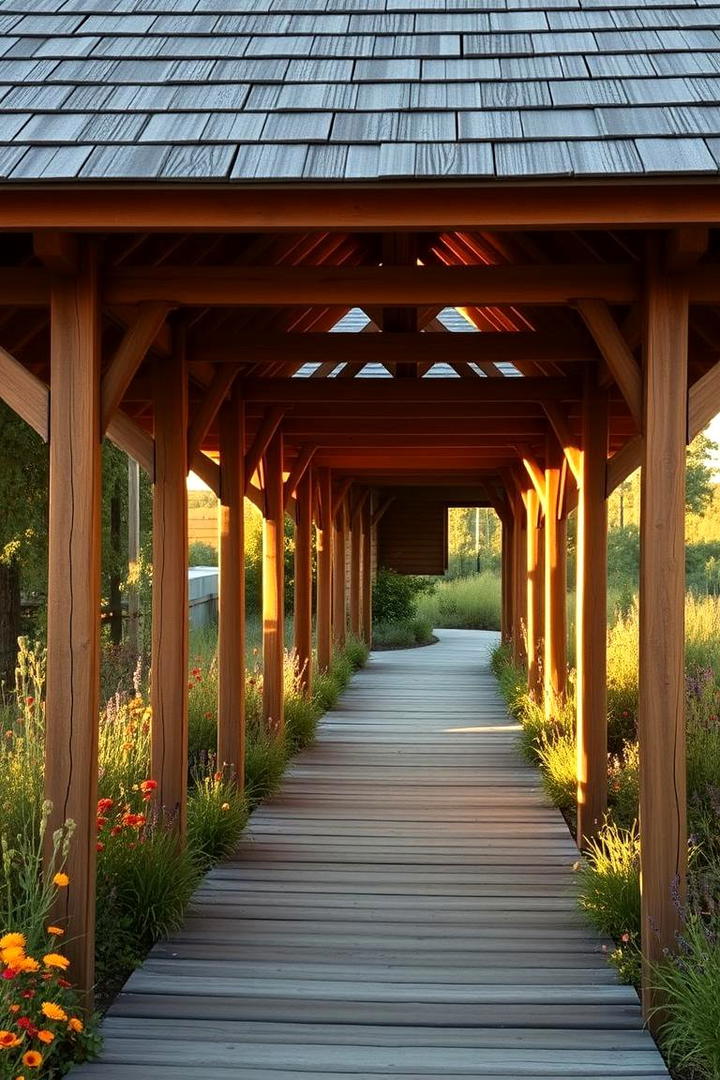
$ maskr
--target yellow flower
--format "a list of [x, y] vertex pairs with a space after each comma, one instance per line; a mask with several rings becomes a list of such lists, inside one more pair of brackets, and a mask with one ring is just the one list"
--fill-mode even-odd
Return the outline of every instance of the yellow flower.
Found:
[[29, 1068], [37, 1068], [43, 1063], [43, 1055], [36, 1051], [26, 1051], [22, 1058], [22, 1061], [25, 1066]]
[[49, 1044], [53, 1042], [56, 1036], [50, 1031], [46, 1029], [42, 1029], [37, 1032], [37, 1037], [42, 1043]]
[[11, 946], [0, 950], [0, 958], [4, 964], [11, 967], [15, 967], [25, 957], [25, 950], [20, 946]]
[[27, 956], [20, 959], [17, 963], [13, 965], [18, 971], [25, 972], [35, 972], [40, 969], [40, 965], [38, 961], [31, 957], [27, 957]]
[[6, 1030], [0, 1030], [0, 1049], [12, 1049], [19, 1045], [22, 1040], [11, 1032]]
[[47, 927], [47, 933], [54, 936], [61, 936], [66, 932], [62, 928], [52, 925]]
[[80, 1019], [75, 1017], [71, 1017], [68, 1024], [69, 1029], [77, 1033], [84, 1031], [84, 1024]]
[[0, 949], [4, 950], [4, 949], [12, 947], [18, 947], [23, 949], [26, 945], [26, 939], [24, 935], [20, 933], [14, 933], [10, 932], [0, 937]]
[[53, 1002], [42, 1002], [41, 1009], [43, 1015], [49, 1019], [59, 1021], [67, 1021], [68, 1018], [66, 1013], [60, 1006]]
[[59, 872], [54, 875], [53, 880], [53, 884], [60, 888], [68, 887], [70, 881], [69, 876], [63, 872]]
[[43, 961], [46, 967], [51, 968], [57, 968], [65, 971], [69, 966], [69, 960], [60, 954], [56, 953], [48, 953], [43, 957]]

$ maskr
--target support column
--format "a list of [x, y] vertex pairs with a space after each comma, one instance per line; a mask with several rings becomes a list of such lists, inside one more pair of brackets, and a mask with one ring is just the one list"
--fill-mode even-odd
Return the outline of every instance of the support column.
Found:
[[151, 689], [152, 719], [152, 775], [158, 784], [158, 805], [175, 817], [180, 834], [184, 835], [186, 826], [188, 717], [187, 712], [188, 650], [187, 433], [188, 385], [184, 345], [179, 341], [173, 355], [156, 362], [154, 372], [155, 474], [153, 492], [153, 595]]
[[62, 920], [73, 978], [89, 998], [94, 979], [96, 820], [99, 686], [100, 544], [100, 340], [96, 269], [92, 249], [84, 248], [78, 274], [53, 280], [51, 306], [51, 366], [49, 492], [49, 528], [45, 796], [52, 804], [48, 835], [70, 818], [76, 825], [67, 863], [70, 886], [59, 895], [52, 921]]
[[546, 449], [545, 486], [546, 490], [544, 581], [544, 657], [543, 670], [545, 711], [548, 718], [552, 715], [556, 701], [565, 696], [567, 685], [567, 624], [566, 603], [567, 581], [567, 528], [560, 504], [563, 452], [554, 435], [548, 435]]
[[675, 947], [680, 921], [678, 902], [684, 899], [687, 856], [684, 657], [685, 568], [684, 545], [688, 323], [688, 290], [682, 279], [663, 275], [652, 265], [647, 288], [643, 410], [644, 444], [641, 489], [639, 707], [640, 783], [640, 818], [642, 861], [642, 941], [644, 961], [643, 1002], [646, 1017], [657, 1002], [648, 986], [650, 966]]
[[319, 510], [316, 533], [317, 579], [316, 621], [317, 631], [317, 654], [318, 670], [323, 673], [329, 669], [332, 659], [332, 483], [330, 470], [326, 468], [318, 469]]
[[527, 559], [526, 555], [527, 543], [527, 528], [525, 507], [523, 498], [517, 492], [514, 497], [514, 516], [513, 561], [514, 567], [513, 582], [513, 663], [518, 667], [527, 662]]
[[605, 489], [608, 436], [608, 395], [588, 372], [584, 393], [577, 517], [576, 651], [577, 795], [577, 841], [582, 850], [596, 834], [607, 810], [607, 701], [606, 678], [607, 606], [607, 505]]
[[128, 605], [127, 640], [132, 654], [136, 657], [141, 647], [140, 604], [137, 578], [140, 556], [140, 464], [130, 456], [128, 462], [128, 566], [130, 582], [128, 589]]
[[233, 767], [238, 789], [244, 787], [245, 757], [245, 604], [244, 495], [245, 482], [244, 459], [245, 447], [244, 402], [236, 389], [219, 411], [221, 490], [219, 526], [219, 557], [218, 722], [217, 752], [219, 768], [228, 765]]
[[362, 506], [355, 509], [352, 515], [350, 541], [351, 547], [350, 588], [350, 629], [355, 638], [361, 639], [362, 634], [362, 575], [363, 523]]
[[333, 531], [333, 626], [335, 647], [341, 652], [345, 647], [347, 634], [347, 512], [345, 499], [343, 499], [336, 514]]
[[513, 627], [514, 553], [514, 520], [510, 513], [506, 518], [501, 519], [501, 635], [503, 643], [511, 642], [513, 637]]
[[369, 648], [372, 644], [372, 621], [373, 617], [372, 606], [373, 583], [372, 560], [372, 502], [373, 498], [372, 493], [368, 496], [361, 513], [362, 527], [362, 559], [361, 610], [362, 636]]
[[277, 432], [270, 442], [264, 456], [265, 510], [263, 525], [263, 560], [262, 583], [263, 613], [263, 718], [267, 729], [280, 737], [284, 730], [284, 510], [283, 443], [282, 432]]
[[535, 489], [531, 487], [526, 492], [525, 500], [527, 521], [526, 546], [527, 598], [527, 646], [528, 688], [531, 695], [539, 701], [542, 690], [542, 684], [540, 666], [540, 645], [542, 629], [542, 587], [540, 557], [539, 501]]
[[314, 479], [311, 468], [308, 468], [298, 485], [296, 492], [295, 543], [294, 645], [303, 692], [307, 697], [311, 693], [312, 685], [312, 544]]

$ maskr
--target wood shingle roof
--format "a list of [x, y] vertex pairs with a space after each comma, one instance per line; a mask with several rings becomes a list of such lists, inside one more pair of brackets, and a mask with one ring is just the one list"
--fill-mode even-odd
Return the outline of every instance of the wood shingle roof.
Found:
[[0, 178], [6, 181], [341, 181], [429, 179], [598, 178], [716, 174], [720, 166], [720, 6], [680, 0], [401, 0], [5, 0], [0, 17]]

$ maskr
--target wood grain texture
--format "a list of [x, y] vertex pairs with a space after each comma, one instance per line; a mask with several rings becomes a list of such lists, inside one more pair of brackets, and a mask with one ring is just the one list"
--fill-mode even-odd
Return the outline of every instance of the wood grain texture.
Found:
[[179, 832], [184, 834], [186, 822], [188, 717], [187, 713], [188, 643], [187, 444], [188, 380], [183, 344], [178, 340], [174, 356], [156, 360], [154, 369], [155, 479], [153, 490], [153, 609], [152, 632], [152, 776], [158, 783], [158, 805], [177, 817]]
[[263, 716], [266, 727], [280, 737], [284, 729], [284, 511], [285, 504], [283, 478], [283, 440], [281, 432], [275, 432], [264, 455], [265, 509], [263, 524], [262, 599], [263, 629]]
[[319, 672], [328, 671], [332, 658], [332, 479], [330, 469], [321, 468], [316, 471], [318, 498], [318, 509], [316, 535], [317, 579], [316, 618], [317, 650], [317, 663]]
[[373, 503], [373, 495], [371, 492], [361, 511], [362, 527], [362, 563], [361, 604], [362, 636], [366, 644], [370, 645], [372, 641], [372, 629], [373, 555], [373, 530], [372, 525]]
[[244, 404], [239, 393], [233, 392], [229, 400], [220, 408], [219, 419], [221, 485], [220, 512], [218, 517], [219, 539], [218, 682], [218, 728], [217, 739], [218, 767], [230, 765], [240, 788], [244, 783], [245, 741], [245, 566], [244, 539]]
[[343, 650], [347, 637], [348, 610], [347, 601], [347, 547], [348, 537], [346, 496], [341, 502], [334, 516], [333, 533], [333, 634], [335, 646], [338, 650]]
[[579, 844], [582, 848], [597, 834], [607, 809], [607, 695], [606, 684], [607, 618], [607, 505], [605, 486], [608, 433], [608, 396], [588, 377], [584, 402], [580, 484], [578, 488], [576, 594], [576, 683], [577, 803]]
[[66, 864], [71, 886], [60, 893], [53, 915], [67, 931], [67, 952], [77, 984], [89, 994], [94, 982], [95, 864], [99, 690], [100, 532], [100, 330], [95, 259], [92, 248], [84, 244], [80, 269], [75, 276], [58, 276], [53, 282], [51, 310], [51, 355], [48, 592], [45, 796], [52, 804], [47, 836], [69, 819], [77, 826]]
[[49, 426], [49, 396], [47, 386], [4, 349], [0, 347], [0, 398], [37, 432], [44, 441], [48, 442]]
[[[674, 949], [681, 922], [680, 905], [684, 894], [687, 854], [685, 736], [685, 680], [684, 671], [686, 410], [678, 405], [687, 399], [688, 290], [682, 279], [659, 275], [651, 265], [647, 293], [644, 386], [644, 452], [641, 483], [639, 701], [640, 803], [642, 858], [642, 935], [646, 982], [650, 966], [661, 959], [666, 949]], [[643, 999], [647, 1011], [657, 1002], [648, 988]]]
[[540, 702], [542, 693], [541, 654], [543, 628], [543, 580], [541, 558], [541, 530], [539, 526], [539, 499], [535, 487], [529, 487], [526, 492], [525, 500], [526, 504], [526, 585], [527, 597], [526, 606], [528, 687], [531, 694]]
[[563, 451], [554, 434], [548, 434], [546, 441], [546, 461], [544, 475], [546, 502], [544, 537], [545, 546], [544, 559], [544, 641], [543, 664], [544, 699], [546, 715], [551, 718], [558, 698], [564, 697], [567, 685], [567, 526], [565, 517], [561, 514], [561, 480]]
[[315, 744], [294, 760], [277, 795], [256, 810], [234, 858], [210, 872], [195, 896], [184, 927], [169, 940], [156, 945], [104, 1020], [105, 1045], [100, 1061], [77, 1070], [78, 1080], [140, 1080], [141, 1075], [187, 1080], [200, 1074], [268, 1080], [464, 1077], [641, 1077], [668, 1078], [651, 1036], [642, 1028], [639, 1000], [633, 989], [620, 985], [575, 906], [572, 870], [576, 849], [559, 813], [541, 795], [538, 774], [517, 753], [518, 726], [507, 717], [488, 663], [498, 635], [471, 631], [439, 631], [440, 642], [430, 648], [375, 654], [322, 723]]
[[295, 525], [295, 551], [294, 555], [295, 575], [294, 602], [294, 646], [298, 661], [301, 684], [305, 694], [310, 694], [312, 686], [313, 621], [312, 614], [312, 570], [313, 500], [314, 482], [312, 468], [307, 468], [297, 486]]

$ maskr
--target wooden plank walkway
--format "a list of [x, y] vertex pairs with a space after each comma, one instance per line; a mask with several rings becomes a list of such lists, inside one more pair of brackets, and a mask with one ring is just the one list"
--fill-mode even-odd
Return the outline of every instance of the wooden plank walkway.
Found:
[[515, 725], [508, 719], [487, 662], [496, 634], [441, 630], [439, 644], [424, 649], [375, 654], [321, 726], [318, 741], [292, 763], [278, 796], [257, 810], [235, 859], [213, 870], [198, 891], [182, 932], [154, 948], [107, 1016], [102, 1060], [77, 1070], [78, 1080], [199, 1080], [268, 1080], [451, 1077], [669, 1077], [652, 1039], [642, 1028], [636, 992], [617, 983], [601, 952], [601, 944], [575, 912], [571, 866], [578, 855], [559, 812], [545, 802], [536, 772], [518, 757]]

